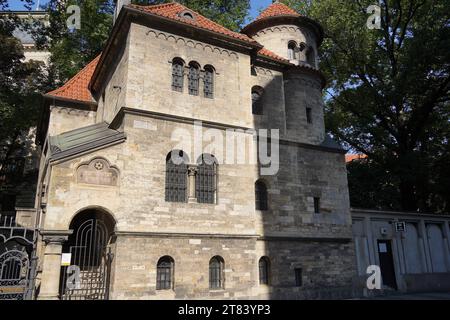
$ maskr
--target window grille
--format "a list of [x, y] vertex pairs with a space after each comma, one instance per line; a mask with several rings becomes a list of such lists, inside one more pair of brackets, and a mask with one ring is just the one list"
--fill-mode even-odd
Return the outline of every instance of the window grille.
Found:
[[179, 150], [179, 155], [181, 158], [181, 163], [178, 164], [178, 161], [172, 162], [172, 152], [167, 156], [166, 161], [166, 171], [165, 194], [165, 200], [168, 202], [186, 202], [187, 194], [187, 161], [185, 156], [183, 152]]
[[223, 289], [224, 287], [224, 277], [223, 273], [224, 267], [224, 260], [220, 257], [214, 257], [210, 260], [209, 269], [209, 275], [210, 289]]
[[189, 94], [192, 95], [198, 95], [199, 93], [199, 79], [200, 75], [199, 68], [197, 65], [193, 64], [190, 65], [189, 74], [189, 78], [188, 76], [189, 82]]
[[183, 91], [184, 77], [184, 65], [182, 61], [178, 60], [174, 60], [172, 66], [172, 89], [175, 91], [181, 92]]
[[196, 177], [196, 198], [199, 203], [214, 204], [216, 196], [216, 189], [217, 167], [217, 162], [214, 156], [205, 154], [200, 157], [198, 163], [198, 169]]
[[266, 257], [262, 257], [259, 261], [259, 278], [260, 284], [269, 284], [269, 264], [270, 266], [269, 259]]
[[205, 68], [204, 83], [204, 94], [206, 98], [214, 98], [214, 72], [212, 68], [208, 67], [209, 68]]
[[174, 261], [171, 257], [167, 256], [166, 257], [162, 257], [158, 262], [157, 267], [157, 278], [156, 289], [159, 290], [165, 290], [172, 289], [173, 281], [173, 271]]

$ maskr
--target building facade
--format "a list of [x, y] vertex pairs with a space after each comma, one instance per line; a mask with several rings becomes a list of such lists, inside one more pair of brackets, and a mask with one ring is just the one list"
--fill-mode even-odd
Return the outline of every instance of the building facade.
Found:
[[[353, 209], [352, 214], [354, 239], [358, 269], [358, 273], [360, 280], [360, 287], [364, 288], [367, 277], [367, 267], [371, 265], [379, 265], [382, 276], [383, 290], [390, 292], [397, 290], [403, 292], [432, 292], [441, 291], [448, 292], [450, 288], [450, 217], [443, 215], [396, 212], [384, 212], [369, 210]], [[372, 293], [366, 292], [367, 296]]]
[[[252, 298], [283, 299], [341, 298], [352, 296], [356, 267], [344, 154], [343, 150], [325, 134], [322, 95], [324, 79], [317, 66], [317, 53], [324, 33], [318, 23], [297, 13], [277, 1], [239, 33], [230, 31], [176, 2], [152, 6], [124, 5], [117, 16], [111, 36], [102, 54], [62, 87], [45, 95], [46, 109], [38, 130], [38, 138], [42, 151], [36, 206], [40, 229], [38, 278], [36, 282], [38, 299], [241, 299]], [[270, 162], [248, 160], [258, 153], [266, 134], [262, 129], [270, 130]]]

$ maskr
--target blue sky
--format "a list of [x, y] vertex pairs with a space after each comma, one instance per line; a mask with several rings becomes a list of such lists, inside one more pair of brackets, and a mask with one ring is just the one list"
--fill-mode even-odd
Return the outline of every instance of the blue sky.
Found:
[[[250, 14], [253, 18], [257, 16], [259, 12], [259, 10], [268, 6], [272, 3], [272, 0], [251, 0], [251, 9]], [[24, 10], [23, 3], [19, 0], [8, 0], [9, 6], [11, 10]], [[38, 1], [42, 4], [44, 4], [48, 1], [46, 0], [35, 0], [35, 4]]]

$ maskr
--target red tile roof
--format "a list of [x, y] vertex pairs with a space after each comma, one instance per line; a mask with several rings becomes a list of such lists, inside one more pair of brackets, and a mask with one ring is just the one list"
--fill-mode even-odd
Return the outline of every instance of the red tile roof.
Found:
[[289, 63], [289, 60], [286, 59], [265, 48], [263, 48], [258, 51], [258, 53], [259, 55], [270, 58], [274, 60], [276, 60], [282, 62]]
[[47, 93], [47, 95], [68, 99], [86, 102], [95, 102], [88, 88], [89, 83], [99, 60], [100, 54], [79, 72], [61, 87], [52, 91]]
[[[138, 5], [128, 5], [128, 7], [156, 15], [174, 20], [188, 24], [196, 27], [228, 36], [234, 38], [245, 41], [250, 43], [257, 44], [257, 42], [246, 35], [240, 33], [234, 32], [210, 20], [196, 12], [176, 2], [157, 5], [144, 6]], [[180, 13], [183, 13], [185, 11], [189, 11], [193, 15], [194, 19], [188, 19], [180, 17]]]
[[277, 1], [272, 4], [259, 15], [255, 20], [256, 21], [266, 18], [270, 17], [281, 16], [287, 16], [285, 15], [292, 16], [301, 16], [297, 12], [286, 5], [280, 2]]
[[351, 162], [355, 160], [367, 159], [367, 155], [363, 154], [346, 154], [345, 158], [346, 162], [347, 163]]
[[[244, 34], [236, 33], [210, 20], [178, 3], [174, 2], [165, 4], [148, 6], [133, 5], [129, 5], [129, 7], [160, 16], [179, 21], [204, 29], [256, 44], [257, 42]], [[61, 87], [52, 91], [47, 93], [47, 95], [84, 102], [95, 102], [88, 87], [92, 76], [101, 56], [99, 55], [77, 74]], [[281, 14], [298, 15], [295, 11], [283, 4], [276, 2], [267, 8], [257, 19]], [[262, 48], [258, 52], [259, 55], [281, 62], [290, 63], [287, 59], [279, 56], [266, 48]], [[193, 15], [195, 20], [189, 20], [178, 15], [184, 11], [190, 11]]]

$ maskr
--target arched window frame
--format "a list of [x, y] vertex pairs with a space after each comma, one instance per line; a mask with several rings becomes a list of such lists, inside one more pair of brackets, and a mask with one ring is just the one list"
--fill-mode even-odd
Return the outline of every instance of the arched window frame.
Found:
[[224, 259], [220, 256], [215, 256], [210, 260], [209, 265], [209, 286], [211, 290], [220, 290], [225, 288], [225, 281], [224, 270], [225, 264]]
[[294, 41], [289, 41], [288, 44], [288, 59], [291, 60], [298, 60], [298, 50], [297, 43]]
[[255, 183], [255, 209], [258, 210], [263, 211], [267, 211], [268, 209], [268, 196], [267, 187], [266, 183], [262, 180], [257, 180]]
[[168, 202], [187, 202], [187, 185], [188, 167], [189, 159], [185, 152], [178, 150], [173, 150], [169, 152], [166, 158], [166, 168], [165, 191], [165, 200]]
[[188, 90], [190, 95], [198, 96], [199, 94], [200, 71], [200, 66], [197, 62], [193, 61], [189, 63], [188, 86]]
[[260, 258], [258, 263], [259, 273], [259, 283], [262, 285], [269, 285], [270, 283], [270, 259], [266, 256], [264, 256]]
[[197, 173], [195, 179], [195, 190], [196, 198], [198, 203], [211, 204], [215, 204], [216, 202], [217, 183], [218, 163], [217, 159], [213, 155], [209, 154], [202, 154], [197, 160]]
[[172, 61], [172, 90], [175, 91], [179, 92], [183, 92], [184, 82], [184, 73], [185, 65], [184, 61], [180, 58], [174, 58]]
[[263, 113], [263, 105], [262, 101], [264, 92], [263, 88], [259, 86], [253, 86], [251, 91], [252, 97], [252, 114], [257, 115], [262, 115]]
[[215, 74], [216, 74], [214, 67], [210, 65], [206, 65], [204, 68], [204, 96], [207, 98], [213, 99], [214, 97]]
[[175, 263], [173, 258], [169, 256], [163, 256], [158, 260], [157, 267], [156, 290], [172, 290], [174, 286], [174, 265]]

